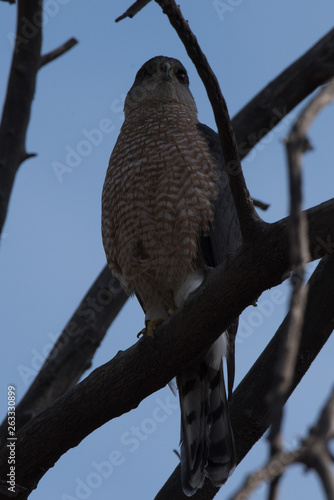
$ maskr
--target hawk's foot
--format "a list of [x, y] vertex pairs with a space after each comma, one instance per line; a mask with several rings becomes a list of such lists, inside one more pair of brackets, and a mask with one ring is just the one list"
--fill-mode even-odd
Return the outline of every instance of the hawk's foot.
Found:
[[154, 331], [159, 324], [163, 323], [164, 319], [160, 318], [158, 318], [154, 320], [148, 320], [144, 329], [143, 329], [137, 334], [137, 338], [138, 338], [143, 335], [147, 335], [149, 338], [154, 339]]
[[146, 324], [146, 335], [154, 339], [154, 332], [156, 328], [159, 324], [163, 323], [164, 319], [160, 318], [158, 318], [154, 320], [149, 320]]

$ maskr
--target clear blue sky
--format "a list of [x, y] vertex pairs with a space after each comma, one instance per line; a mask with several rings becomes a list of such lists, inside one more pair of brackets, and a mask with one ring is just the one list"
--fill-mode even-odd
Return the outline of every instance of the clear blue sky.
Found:
[[[0, 249], [0, 326], [2, 337], [0, 372], [0, 399], [1, 419], [5, 413], [7, 385], [16, 384], [19, 399], [23, 396], [39, 364], [105, 263], [100, 232], [100, 197], [107, 164], [123, 118], [121, 103], [139, 68], [147, 59], [160, 54], [179, 58], [188, 69], [192, 91], [198, 105], [200, 120], [214, 128], [213, 116], [202, 85], [181, 43], [158, 6], [153, 2], [134, 18], [115, 25], [114, 20], [131, 2], [80, 2], [73, 0], [50, 0], [46, 3], [43, 53], [52, 50], [74, 35], [80, 41], [78, 46], [40, 71], [27, 140], [27, 151], [39, 154], [22, 165], [16, 179]], [[333, 1], [289, 0], [256, 0], [252, 1], [226, 0], [219, 9], [219, 2], [180, 2], [182, 9], [219, 79], [232, 116], [284, 68], [308, 49], [331, 28], [334, 12]], [[179, 417], [178, 402], [167, 387], [141, 403], [137, 409], [109, 423], [89, 436], [75, 449], [69, 451], [42, 479], [37, 491], [30, 496], [31, 500], [68, 500], [88, 498], [94, 500], [152, 499], [177, 464], [177, 458], [172, 450], [179, 445]], [[296, 113], [294, 111], [277, 130], [244, 161], [244, 171], [251, 195], [271, 204], [269, 211], [261, 215], [270, 222], [286, 216], [288, 211], [286, 161], [283, 140]], [[268, 291], [259, 299], [259, 309], [248, 308], [242, 316], [236, 355], [236, 385], [241, 380], [270, 339], [286, 313], [290, 290], [287, 283], [277, 289]], [[286, 446], [291, 449], [314, 421], [333, 384], [333, 338], [318, 357], [287, 405], [284, 429]], [[308, 208], [332, 197], [334, 183], [332, 142], [328, 130], [333, 130], [333, 107], [328, 107], [319, 117], [309, 132], [315, 149], [304, 158], [304, 207]], [[124, 349], [136, 342], [136, 335], [143, 325], [143, 315], [135, 299], [130, 300], [113, 325], [95, 356], [92, 369], [111, 359], [119, 349]], [[1, 1], [0, 30], [0, 97], [3, 102], [12, 49], [11, 35], [15, 30], [15, 7]], [[318, 483], [313, 473], [303, 475], [301, 467], [293, 467], [282, 484], [282, 500], [322, 499]], [[260, 466], [267, 456], [267, 443], [263, 439], [252, 450], [216, 498], [225, 500], [240, 484], [246, 473]], [[99, 128], [106, 118], [114, 125], [103, 132], [100, 142], [85, 149], [82, 142], [93, 129]], [[57, 176], [54, 165], [66, 164], [69, 171]], [[72, 164], [66, 163], [66, 154], [77, 152]], [[261, 500], [265, 498], [263, 488], [251, 498]], [[103, 407], [104, 396], [101, 392], [100, 403]]]

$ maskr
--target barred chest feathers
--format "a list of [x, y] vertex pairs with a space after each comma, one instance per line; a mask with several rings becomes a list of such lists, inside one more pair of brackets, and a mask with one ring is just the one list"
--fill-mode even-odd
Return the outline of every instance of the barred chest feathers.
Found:
[[[205, 141], [196, 127], [197, 119], [189, 114], [186, 108], [171, 104], [159, 104], [146, 112], [141, 108], [132, 112], [124, 122], [120, 135], [111, 156], [103, 193], [102, 201], [105, 239], [104, 243], [108, 248], [109, 264], [116, 276], [129, 291], [137, 291], [134, 281], [139, 274], [145, 274], [145, 269], [166, 268], [170, 260], [183, 264], [188, 270], [197, 266], [196, 261], [198, 257], [198, 239], [201, 234], [207, 234], [213, 217], [213, 201], [217, 195], [217, 182], [218, 174]], [[189, 144], [196, 146], [189, 149]], [[174, 265], [169, 267], [175, 269]]]

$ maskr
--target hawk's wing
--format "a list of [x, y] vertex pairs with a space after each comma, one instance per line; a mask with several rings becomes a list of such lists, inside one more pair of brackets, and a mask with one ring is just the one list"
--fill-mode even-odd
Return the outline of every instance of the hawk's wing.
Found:
[[[219, 138], [216, 132], [204, 124], [198, 123], [197, 127], [206, 141], [220, 173], [219, 186], [219, 194], [214, 204], [215, 208], [213, 225], [208, 236], [202, 236], [201, 241], [201, 252], [204, 263], [210, 267], [216, 267], [226, 260], [227, 256], [236, 253], [242, 244], [242, 237], [239, 224], [238, 216], [236, 210], [232, 193], [230, 188], [227, 170], [223, 157]], [[228, 393], [230, 398], [234, 380], [234, 351], [235, 337], [238, 325], [238, 320], [228, 328], [228, 334], [230, 338], [229, 347], [229, 352], [227, 357], [228, 373]]]

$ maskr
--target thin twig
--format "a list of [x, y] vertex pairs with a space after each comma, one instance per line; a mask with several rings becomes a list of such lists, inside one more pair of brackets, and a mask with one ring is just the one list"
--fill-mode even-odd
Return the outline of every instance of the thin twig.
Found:
[[[302, 182], [301, 178], [302, 154], [310, 148], [306, 135], [308, 129], [320, 110], [334, 98], [334, 80], [316, 95], [307, 105], [296, 120], [286, 141], [289, 172], [290, 198], [290, 255], [291, 265], [294, 271], [292, 278], [292, 293], [289, 318], [289, 327], [281, 347], [279, 360], [277, 364], [276, 380], [271, 395], [272, 404], [271, 409], [273, 422], [269, 436], [270, 446], [270, 455], [272, 459], [282, 451], [281, 425], [283, 414], [283, 405], [292, 382], [302, 328], [307, 295], [307, 288], [304, 284], [305, 265], [308, 260], [307, 223], [301, 209], [302, 201]], [[268, 499], [273, 500], [278, 499], [278, 484], [281, 476], [277, 475], [270, 485]]]
[[324, 407], [316, 424], [311, 429], [308, 438], [303, 443], [307, 452], [304, 457], [303, 462], [308, 468], [313, 468], [318, 474], [325, 493], [328, 500], [332, 500], [334, 497], [334, 488], [333, 459], [329, 447], [330, 440], [333, 439], [334, 427], [334, 388], [332, 391], [327, 403]]
[[291, 452], [286, 452], [280, 451], [276, 456], [271, 458], [267, 464], [262, 468], [251, 474], [245, 479], [244, 483], [237, 492], [230, 497], [229, 500], [246, 500], [262, 483], [275, 480], [275, 478], [279, 477], [288, 466], [299, 461], [303, 453], [303, 448], [301, 448]]
[[197, 39], [191, 30], [188, 23], [184, 18], [179, 7], [176, 4], [174, 0], [156, 0], [164, 12], [168, 17], [171, 24], [174, 28], [185, 47], [189, 56], [194, 64], [201, 79], [205, 87], [214, 113], [222, 148], [223, 155], [229, 176], [230, 184], [239, 219], [241, 230], [243, 237], [245, 243], [253, 240], [265, 224], [260, 218], [256, 212], [249, 194], [242, 171], [236, 138], [231, 123], [226, 103], [220, 89], [219, 83], [198, 43]]
[[138, 0], [128, 8], [125, 13], [120, 16], [116, 18], [115, 22], [118, 22], [128, 17], [131, 18], [135, 15], [148, 4], [151, 0]]
[[68, 51], [78, 43], [77, 39], [72, 37], [66, 42], [60, 46], [47, 54], [41, 55], [40, 62], [40, 67], [44, 66], [45, 65], [59, 57]]
[[260, 200], [254, 199], [252, 196], [253, 205], [265, 211], [270, 207], [270, 204], [265, 203]]

